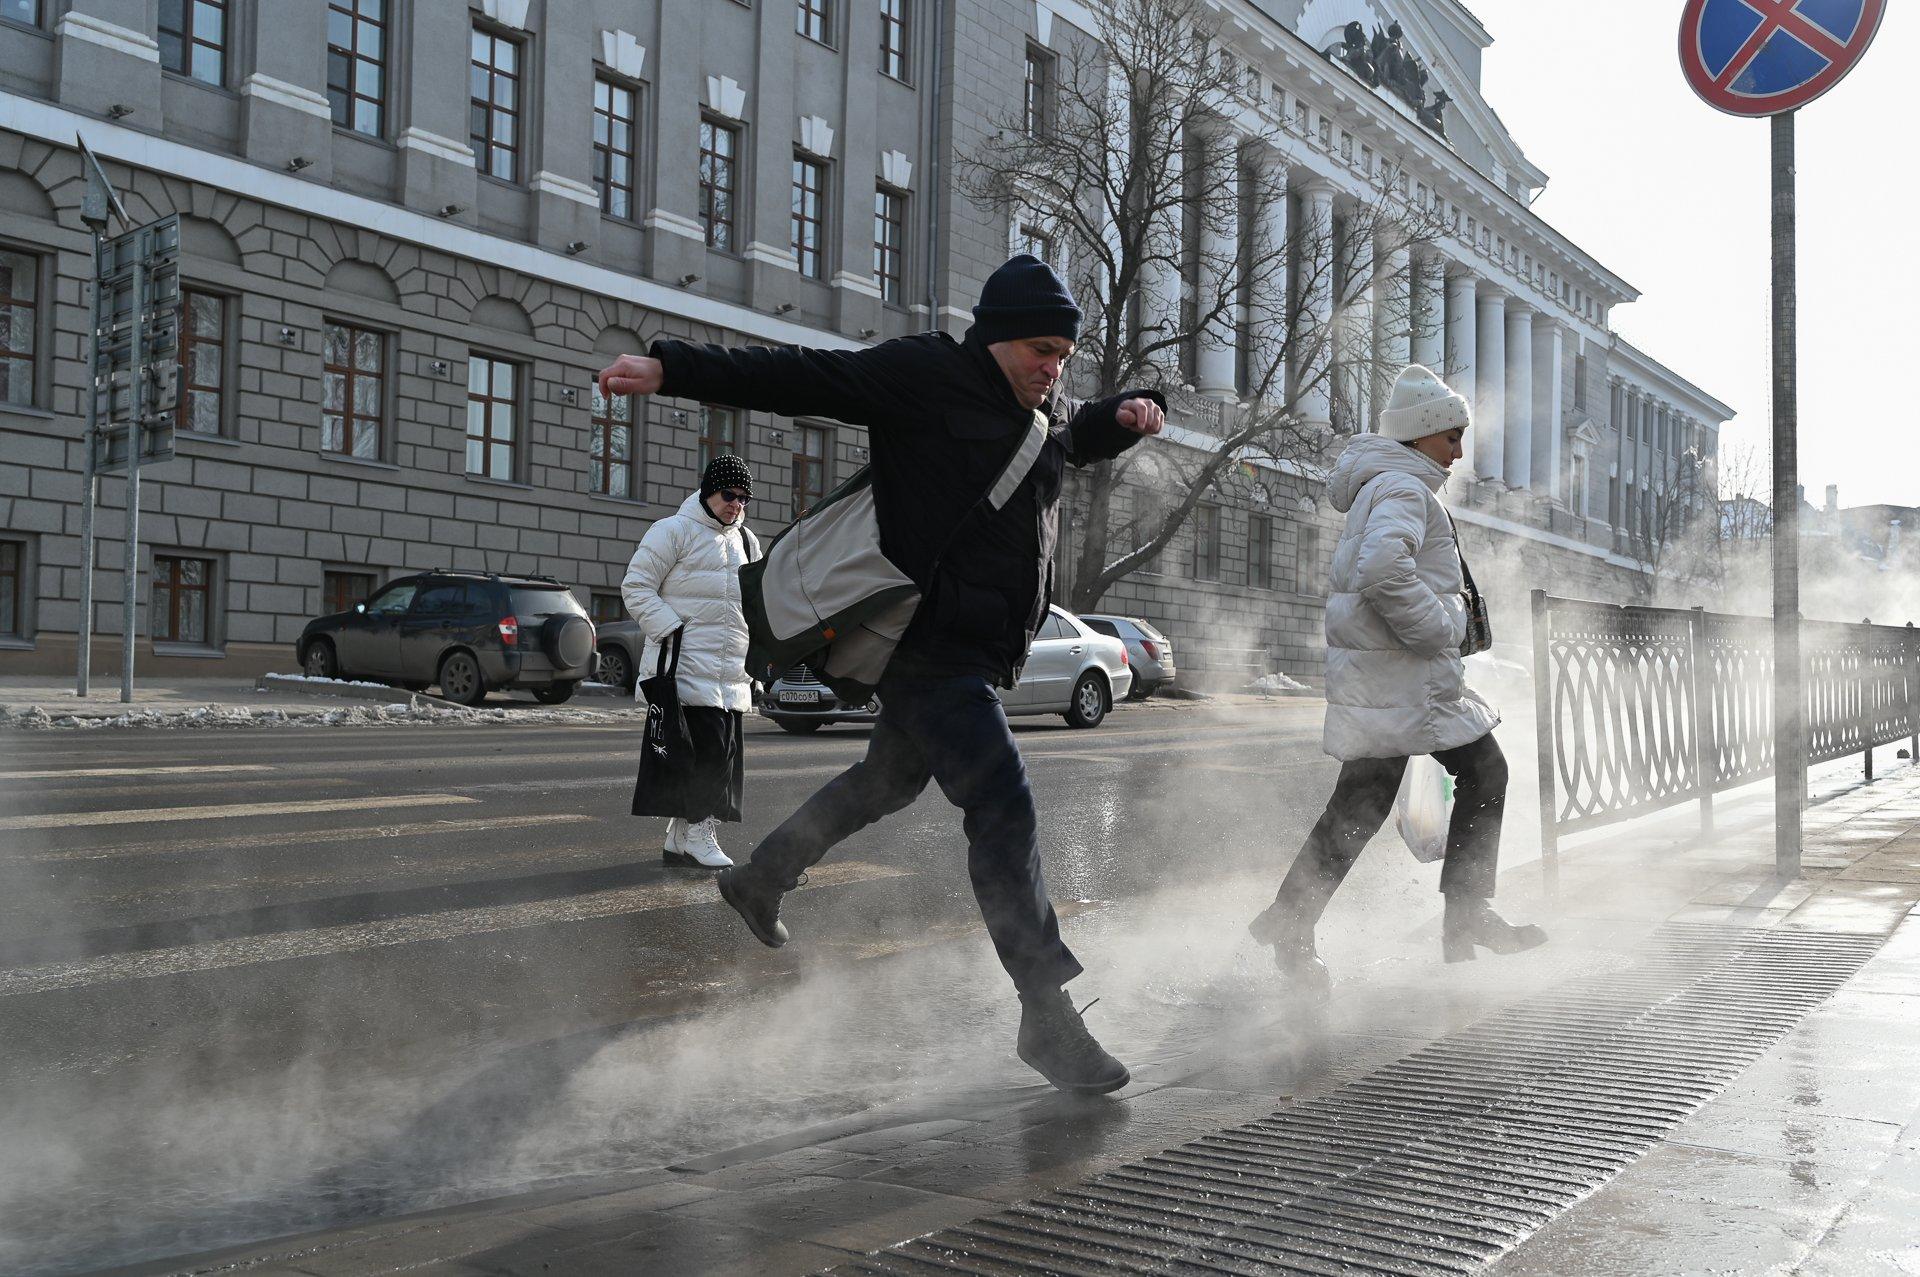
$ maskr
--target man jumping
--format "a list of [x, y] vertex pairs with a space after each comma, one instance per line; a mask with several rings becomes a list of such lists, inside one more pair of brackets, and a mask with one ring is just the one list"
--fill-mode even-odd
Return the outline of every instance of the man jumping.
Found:
[[[922, 601], [878, 686], [882, 708], [865, 758], [821, 789], [755, 849], [749, 862], [719, 874], [720, 893], [764, 944], [779, 948], [789, 937], [778, 915], [780, 897], [834, 846], [858, 830], [913, 803], [931, 779], [963, 814], [972, 883], [988, 932], [1022, 1002], [1018, 1056], [1061, 1090], [1103, 1094], [1126, 1085], [1130, 1073], [1091, 1036], [1062, 986], [1083, 970], [1062, 939], [1043, 881], [1035, 806], [1023, 763], [996, 689], [1013, 687], [1052, 597], [1058, 508], [1065, 466], [1109, 460], [1163, 427], [1165, 402], [1156, 391], [1136, 390], [1071, 407], [1058, 392], [1064, 365], [1075, 349], [1081, 312], [1053, 269], [1032, 256], [1019, 254], [989, 277], [964, 342], [930, 332], [855, 351], [653, 343], [649, 356], [623, 356], [599, 374], [603, 394], [670, 395], [794, 417], [826, 416], [868, 428], [882, 550], [921, 589]], [[1036, 409], [1049, 420], [1045, 445], [1013, 498], [996, 510], [984, 497], [1034, 421]]]

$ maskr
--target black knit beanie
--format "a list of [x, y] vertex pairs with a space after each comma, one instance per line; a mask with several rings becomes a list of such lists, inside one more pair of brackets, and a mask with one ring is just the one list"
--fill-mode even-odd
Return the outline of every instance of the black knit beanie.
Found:
[[731, 454], [723, 454], [715, 457], [710, 461], [703, 474], [700, 485], [700, 495], [703, 499], [724, 488], [730, 488], [752, 495], [752, 479], [750, 470], [740, 458]]
[[1077, 341], [1081, 313], [1064, 281], [1047, 264], [1028, 254], [1019, 254], [1008, 260], [990, 276], [973, 311], [976, 320], [970, 335], [988, 344], [1034, 337], [1060, 337]]

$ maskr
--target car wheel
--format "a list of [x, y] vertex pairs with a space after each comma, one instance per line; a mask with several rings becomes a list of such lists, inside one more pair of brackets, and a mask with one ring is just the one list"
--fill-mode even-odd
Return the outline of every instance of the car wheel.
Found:
[[784, 731], [798, 735], [806, 735], [817, 732], [823, 725], [820, 721], [786, 718], [779, 718], [775, 720]]
[[562, 682], [534, 689], [533, 694], [538, 702], [550, 705], [564, 703], [572, 698], [578, 686], [578, 682]]
[[630, 693], [634, 690], [636, 681], [633, 662], [626, 652], [619, 647], [609, 646], [600, 649], [600, 660], [597, 678], [603, 684], [615, 686]]
[[1090, 728], [1098, 725], [1108, 713], [1109, 701], [1105, 684], [1099, 675], [1089, 672], [1081, 676], [1074, 686], [1070, 701], [1070, 706], [1065, 718], [1070, 725], [1077, 728]]
[[454, 652], [443, 659], [439, 673], [438, 683], [445, 698], [467, 706], [475, 706], [484, 701], [487, 689], [476, 659], [467, 652]]
[[1125, 698], [1132, 703], [1146, 700], [1151, 696], [1155, 688], [1155, 684], [1148, 683], [1136, 676]]
[[308, 647], [303, 664], [304, 673], [309, 677], [330, 679], [339, 677], [339, 667], [332, 642], [325, 639], [317, 639]]

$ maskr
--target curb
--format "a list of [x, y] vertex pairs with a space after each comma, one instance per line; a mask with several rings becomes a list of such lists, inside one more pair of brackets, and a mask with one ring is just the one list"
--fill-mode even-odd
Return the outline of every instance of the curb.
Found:
[[385, 704], [404, 704], [410, 709], [434, 708], [457, 709], [469, 708], [443, 698], [384, 685], [343, 681], [315, 681], [305, 677], [280, 674], [266, 674], [260, 676], [255, 685], [255, 691], [303, 696], [319, 696]]

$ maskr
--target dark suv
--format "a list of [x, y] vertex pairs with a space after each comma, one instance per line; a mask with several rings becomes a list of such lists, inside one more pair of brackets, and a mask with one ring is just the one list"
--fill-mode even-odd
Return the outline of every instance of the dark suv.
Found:
[[355, 678], [391, 683], [417, 692], [437, 682], [446, 698], [468, 705], [479, 704], [491, 689], [528, 688], [541, 703], [566, 702], [595, 668], [595, 626], [567, 588], [556, 579], [436, 570], [391, 582], [350, 611], [309, 621], [295, 647], [301, 667], [309, 676]]

